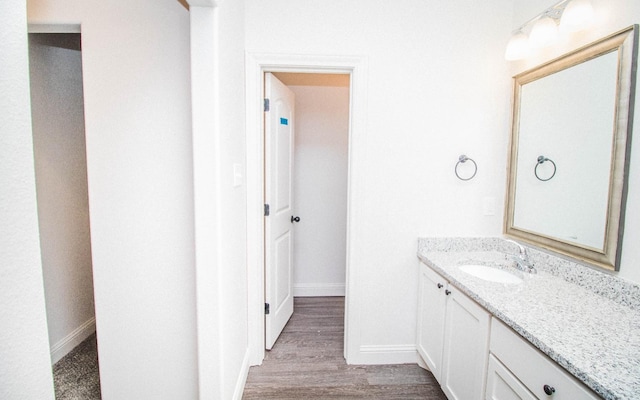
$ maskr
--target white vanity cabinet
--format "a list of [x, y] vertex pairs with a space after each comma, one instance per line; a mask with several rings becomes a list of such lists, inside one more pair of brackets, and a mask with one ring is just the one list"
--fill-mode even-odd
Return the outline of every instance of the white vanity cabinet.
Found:
[[481, 399], [484, 392], [484, 388], [489, 342], [490, 314], [462, 293], [429, 267], [420, 263], [419, 307], [417, 341], [418, 352], [438, 381], [449, 400]]
[[487, 376], [486, 393], [485, 400], [536, 400], [536, 397], [498, 360], [490, 353], [489, 358]]
[[530, 399], [578, 400], [595, 400], [600, 398], [588, 388], [500, 321], [493, 318], [491, 324], [490, 354], [485, 400]]
[[418, 318], [417, 319], [417, 348], [420, 355], [436, 378], [440, 380], [444, 342], [445, 311], [446, 301], [445, 289], [447, 290], [447, 281], [422, 263], [420, 264]]

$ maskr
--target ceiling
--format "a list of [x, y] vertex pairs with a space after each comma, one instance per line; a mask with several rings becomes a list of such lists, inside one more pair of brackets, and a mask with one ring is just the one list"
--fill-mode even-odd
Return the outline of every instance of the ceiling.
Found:
[[350, 87], [350, 74], [341, 74], [299, 73], [275, 72], [272, 74], [275, 76], [286, 85], [291, 86], [317, 86], [340, 87]]

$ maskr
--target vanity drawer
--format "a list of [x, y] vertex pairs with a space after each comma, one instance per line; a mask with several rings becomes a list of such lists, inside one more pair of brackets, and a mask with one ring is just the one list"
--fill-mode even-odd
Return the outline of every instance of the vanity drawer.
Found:
[[[592, 391], [558, 365], [497, 319], [492, 318], [490, 346], [490, 352], [538, 398], [543, 399], [563, 400], [600, 399]], [[551, 387], [555, 390], [551, 396], [544, 392], [546, 385], [548, 391]]]
[[486, 389], [485, 400], [536, 400], [535, 396], [510, 372], [490, 353], [489, 358]]

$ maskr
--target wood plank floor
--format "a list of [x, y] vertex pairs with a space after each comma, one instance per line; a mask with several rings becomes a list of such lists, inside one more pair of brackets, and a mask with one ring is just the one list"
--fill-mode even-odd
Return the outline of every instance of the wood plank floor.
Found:
[[362, 366], [346, 365], [343, 355], [344, 317], [344, 297], [324, 297], [306, 298], [295, 298], [294, 313], [273, 349], [267, 353], [263, 365], [250, 368], [243, 396], [243, 400], [262, 399], [288, 400], [293, 399], [382, 399], [387, 400], [400, 399], [447, 400], [431, 373], [414, 364], [400, 365]]

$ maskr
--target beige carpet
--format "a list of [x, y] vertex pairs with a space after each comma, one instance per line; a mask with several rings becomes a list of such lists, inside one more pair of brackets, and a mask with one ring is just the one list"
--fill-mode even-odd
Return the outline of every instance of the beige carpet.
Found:
[[53, 370], [56, 400], [101, 400], [96, 335], [94, 333], [54, 365]]

